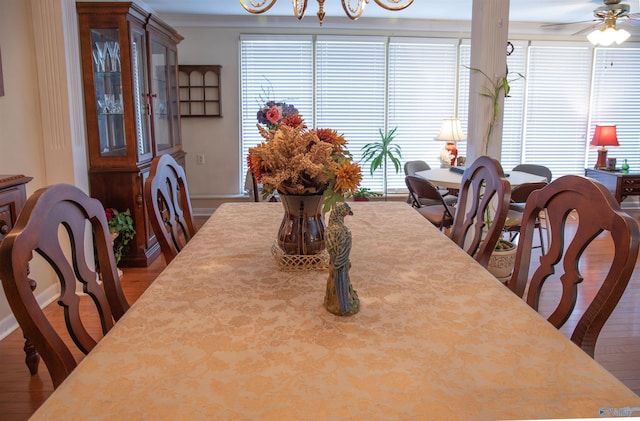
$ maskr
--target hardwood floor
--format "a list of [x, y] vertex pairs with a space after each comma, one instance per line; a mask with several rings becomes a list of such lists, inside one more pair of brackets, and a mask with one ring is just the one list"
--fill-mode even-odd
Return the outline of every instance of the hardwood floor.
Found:
[[[636, 269], [627, 289], [619, 304], [602, 331], [596, 348], [595, 359], [615, 376], [636, 393], [640, 395], [640, 315], [640, 271], [637, 264]], [[0, 342], [0, 419], [8, 421], [28, 419], [52, 392], [53, 388], [46, 367], [41, 361], [38, 374], [34, 376], [30, 375], [24, 363], [23, 338], [19, 328]], [[122, 283], [128, 300], [131, 304], [141, 295], [165, 266], [164, 259], [161, 257], [147, 268], [125, 268], [122, 278]], [[581, 268], [586, 284], [590, 278], [597, 277], [602, 271], [603, 263], [611, 253], [611, 245], [607, 238], [598, 238], [593, 246], [586, 250]], [[626, 211], [640, 222], [640, 207], [635, 203], [631, 203], [631, 207], [624, 207]], [[55, 303], [46, 308], [47, 314], [59, 309]], [[63, 317], [58, 313], [55, 317], [60, 327], [64, 326]], [[196, 224], [200, 227], [207, 217], [196, 217]], [[586, 298], [595, 286], [586, 285]], [[561, 330], [566, 334], [572, 326], [566, 326]]]

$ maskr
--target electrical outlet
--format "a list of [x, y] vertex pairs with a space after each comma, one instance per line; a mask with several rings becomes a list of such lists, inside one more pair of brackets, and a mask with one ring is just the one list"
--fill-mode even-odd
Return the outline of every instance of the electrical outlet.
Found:
[[204, 154], [197, 154], [196, 159], [197, 157], [197, 165], [204, 165], [205, 163], [205, 158]]

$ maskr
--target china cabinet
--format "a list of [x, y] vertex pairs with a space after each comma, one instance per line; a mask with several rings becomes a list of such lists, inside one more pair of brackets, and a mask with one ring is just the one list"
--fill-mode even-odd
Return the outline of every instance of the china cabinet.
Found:
[[169, 152], [184, 167], [184, 154], [181, 143], [177, 77], [177, 44], [183, 39], [178, 33], [159, 19], [133, 2], [77, 2], [79, 25], [89, 160], [89, 179], [91, 195], [101, 201], [106, 208], [111, 207], [121, 211], [131, 210], [136, 234], [121, 261], [122, 266], [146, 266], [159, 255], [159, 247], [148, 220], [143, 197], [143, 188], [153, 157]]

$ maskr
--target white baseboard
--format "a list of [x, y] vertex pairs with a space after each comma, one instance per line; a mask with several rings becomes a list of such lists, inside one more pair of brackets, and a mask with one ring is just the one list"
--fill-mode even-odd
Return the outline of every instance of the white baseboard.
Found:
[[[58, 299], [60, 295], [59, 286], [55, 284], [35, 296], [41, 308], [45, 307], [49, 304]], [[3, 339], [19, 327], [13, 314], [11, 314], [0, 321], [0, 340]]]

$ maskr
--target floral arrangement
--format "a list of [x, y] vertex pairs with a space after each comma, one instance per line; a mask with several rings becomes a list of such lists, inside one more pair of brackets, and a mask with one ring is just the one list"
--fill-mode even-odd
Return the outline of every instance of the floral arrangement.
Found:
[[271, 130], [277, 130], [278, 126], [282, 123], [285, 118], [298, 114], [298, 110], [292, 105], [281, 102], [269, 101], [257, 111], [257, 116], [258, 122], [266, 126]]
[[263, 197], [267, 197], [276, 190], [283, 194], [300, 195], [324, 194], [323, 212], [327, 212], [336, 203], [344, 200], [346, 195], [356, 190], [362, 178], [360, 165], [352, 161], [351, 155], [347, 149], [344, 136], [331, 129], [308, 129], [299, 113], [288, 114], [288, 110], [296, 108], [288, 105], [265, 117], [269, 123], [265, 123], [269, 130], [257, 124], [258, 129], [265, 141], [250, 149], [247, 159], [249, 168], [263, 188]]
[[136, 233], [136, 232], [133, 226], [133, 221], [129, 208], [124, 212], [120, 212], [113, 208], [106, 208], [105, 212], [110, 234], [112, 234], [114, 254], [117, 265], [118, 264], [122, 256], [124, 249]]

